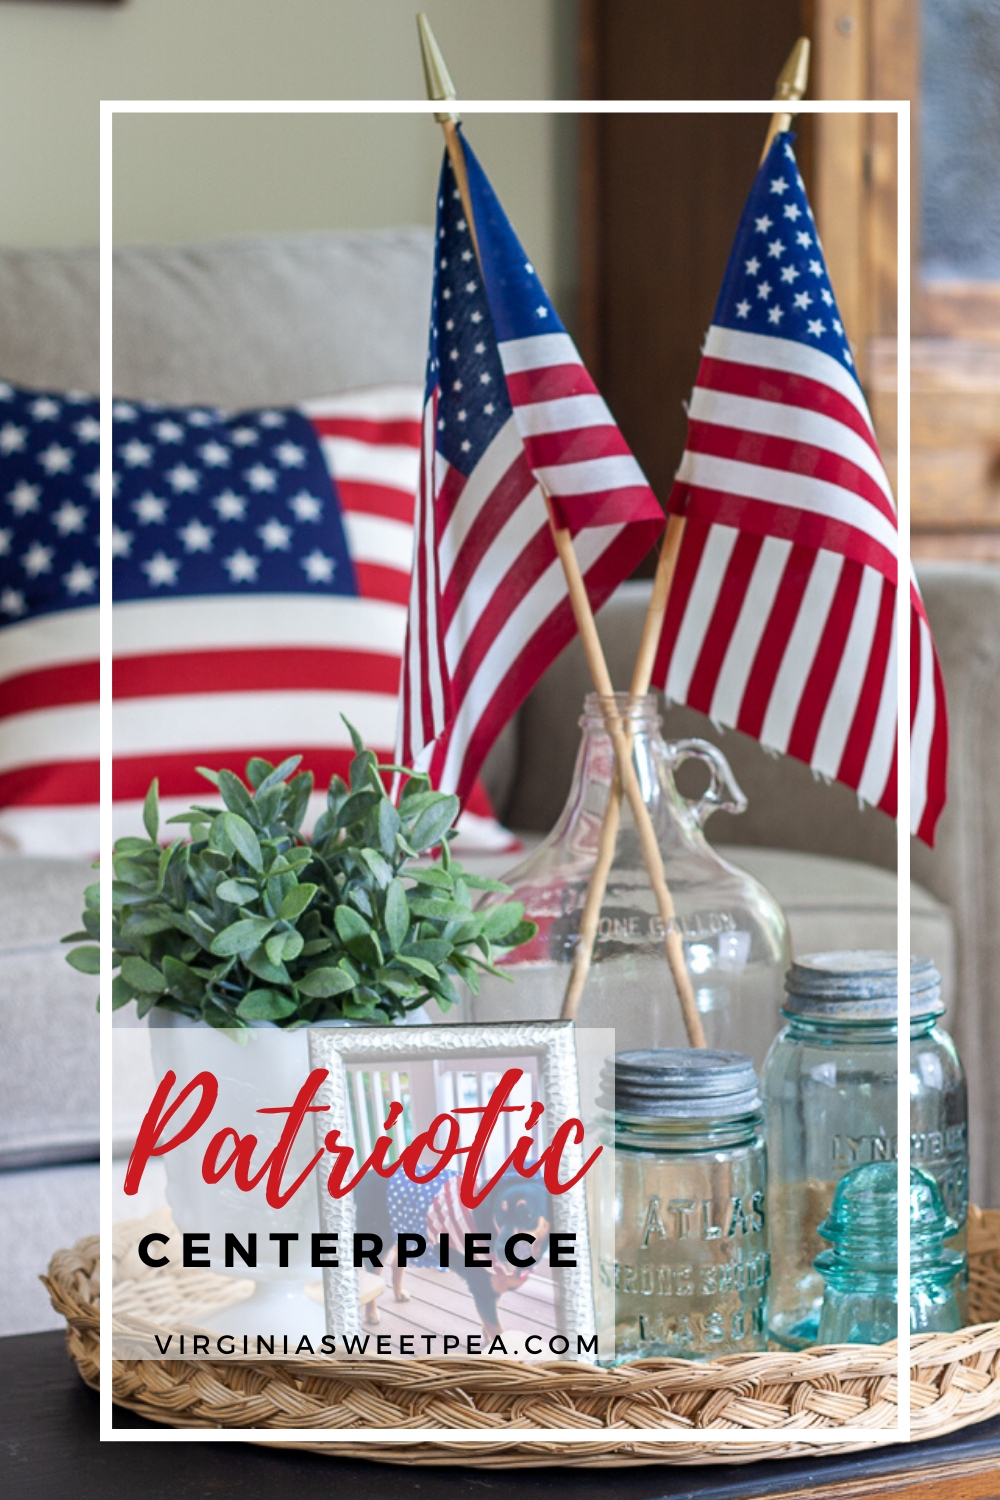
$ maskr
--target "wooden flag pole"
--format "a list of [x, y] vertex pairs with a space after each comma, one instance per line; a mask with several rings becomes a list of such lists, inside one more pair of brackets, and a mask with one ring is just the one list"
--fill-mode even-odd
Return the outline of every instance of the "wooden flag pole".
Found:
[[[616, 774], [603, 819], [596, 863], [592, 872], [580, 925], [580, 935], [565, 993], [561, 1015], [564, 1020], [575, 1018], [590, 969], [601, 909], [614, 857], [620, 820], [621, 786]], [[643, 697], [648, 693], [685, 525], [684, 516], [672, 515], [668, 519], [629, 693], [634, 697]], [[801, 98], [807, 86], [810, 50], [809, 38], [801, 37], [796, 43], [778, 77], [773, 97], [774, 101], [792, 103]], [[765, 159], [776, 135], [790, 127], [793, 116], [788, 110], [772, 114], [760, 160]]]
[[[632, 811], [648, 876], [664, 926], [666, 954], [680, 1000], [684, 1022], [692, 1046], [704, 1047], [705, 1039], [679, 933], [674, 928], [675, 911], [663, 869], [662, 857], [648, 809], [644, 802], [632, 762], [631, 739], [613, 705], [613, 687], [569, 528], [558, 527], [550, 498], [543, 488], [553, 541], [562, 566], [576, 626], [581, 638], [594, 687], [604, 702], [604, 717], [616, 754], [616, 785], [623, 785]], [[417, 19], [428, 97], [448, 104], [457, 97], [443, 58], [425, 14], [419, 12]], [[459, 116], [451, 109], [435, 112], [435, 119], [441, 124], [477, 259], [479, 251], [462, 143], [457, 128]]]

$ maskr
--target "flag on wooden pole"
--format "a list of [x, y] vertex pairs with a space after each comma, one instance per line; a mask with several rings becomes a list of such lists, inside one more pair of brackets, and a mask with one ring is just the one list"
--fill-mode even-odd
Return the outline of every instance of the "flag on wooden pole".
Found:
[[[788, 132], [777, 136], [759, 170], [741, 219], [691, 399], [687, 443], [667, 509], [687, 519], [653, 676], [671, 702], [687, 704], [855, 789], [862, 801], [896, 815], [896, 633], [898, 534], [894, 504]], [[946, 799], [947, 717], [942, 678], [919, 590], [911, 573], [911, 828], [929, 844]]]
[[468, 223], [450, 159], [445, 158], [439, 194], [435, 269], [408, 632], [401, 689], [399, 759], [429, 770], [436, 785], [464, 797], [496, 736], [575, 631], [569, 595], [551, 532], [546, 495], [560, 525], [572, 530], [591, 605], [597, 610], [648, 551], [665, 523], [663, 513], [590, 377], [468, 144], [464, 148], [475, 227]]

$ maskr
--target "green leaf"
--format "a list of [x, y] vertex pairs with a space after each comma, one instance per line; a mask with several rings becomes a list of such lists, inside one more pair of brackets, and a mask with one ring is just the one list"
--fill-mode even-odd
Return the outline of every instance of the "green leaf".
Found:
[[338, 934], [345, 945], [356, 939], [368, 938], [372, 935], [370, 926], [363, 916], [352, 907], [341, 905], [336, 908], [334, 914], [334, 924]]
[[362, 963], [379, 966], [383, 963], [382, 950], [375, 933], [359, 912], [348, 906], [342, 905], [334, 910], [334, 925], [341, 940], [350, 953]]
[[395, 961], [402, 964], [432, 981], [436, 980], [438, 976], [438, 969], [434, 964], [424, 959], [405, 954], [397, 954]]
[[346, 828], [364, 818], [384, 799], [379, 793], [373, 790], [360, 790], [352, 793], [339, 808], [337, 818], [337, 827]]
[[246, 815], [252, 804], [252, 800], [246, 788], [238, 777], [230, 771], [223, 769], [218, 772], [218, 781], [219, 789], [226, 807], [232, 812], [238, 815]]
[[374, 877], [379, 887], [385, 888], [393, 878], [393, 872], [392, 868], [382, 854], [373, 849], [367, 848], [361, 850], [362, 858]]
[[85, 905], [88, 909], [100, 911], [100, 887], [99, 883], [92, 883], [85, 888], [84, 895]]
[[538, 925], [528, 919], [519, 923], [512, 931], [505, 935], [501, 946], [506, 950], [518, 947], [530, 941], [537, 935]]
[[470, 908], [454, 900], [434, 899], [427, 899], [420, 897], [410, 898], [410, 909], [417, 916], [431, 920], [440, 921], [466, 920], [470, 915]]
[[305, 995], [323, 998], [328, 998], [352, 990], [354, 985], [349, 975], [339, 968], [330, 966], [325, 966], [312, 970], [296, 982], [296, 988]]
[[172, 843], [163, 848], [159, 854], [157, 881], [157, 890], [162, 890], [170, 863], [178, 847], [178, 843]]
[[266, 793], [287, 779], [297, 768], [301, 763], [303, 757], [299, 754], [285, 758], [277, 767], [271, 769], [267, 762], [261, 763], [268, 766], [268, 771], [265, 777], [256, 787], [256, 793], [258, 797]]
[[84, 974], [95, 975], [100, 972], [100, 951], [99, 947], [88, 945], [71, 949], [66, 955], [66, 961], [73, 967]]
[[451, 892], [454, 887], [454, 879], [451, 873], [437, 868], [415, 868], [406, 872], [407, 878], [412, 880], [416, 885], [427, 886], [445, 889]]
[[371, 1017], [377, 1013], [377, 1008], [381, 997], [373, 990], [366, 986], [358, 988], [350, 999], [345, 999], [342, 1003], [343, 1014], [347, 1017], [352, 1018], [363, 1019]]
[[112, 1010], [118, 1010], [130, 1003], [135, 996], [133, 988], [120, 975], [113, 980], [111, 990]]
[[422, 939], [405, 945], [402, 951], [404, 956], [418, 958], [433, 965], [439, 965], [445, 962], [451, 953], [451, 944], [445, 939]]
[[283, 964], [275, 964], [268, 958], [264, 947], [260, 946], [248, 954], [241, 954], [240, 962], [254, 975], [270, 985], [286, 985], [291, 983], [288, 972]]
[[297, 1008], [295, 999], [276, 990], [264, 989], [256, 989], [248, 992], [241, 1000], [236, 1009], [237, 1016], [246, 1021], [265, 1020], [279, 1020], [294, 1014]]
[[388, 859], [392, 859], [397, 852], [396, 837], [402, 827], [399, 813], [387, 797], [380, 801], [377, 811], [378, 838], [382, 854]]
[[222, 900], [237, 905], [243, 905], [249, 902], [259, 899], [260, 891], [256, 886], [247, 881], [231, 878], [221, 881], [215, 888], [215, 894]]
[[166, 915], [134, 913], [126, 916], [121, 928], [121, 938], [128, 939], [155, 935], [175, 929], [173, 914]]
[[[154, 847], [149, 839], [133, 836], [123, 836], [114, 842], [114, 854], [121, 856], [139, 856], [150, 852]], [[159, 851], [157, 846], [156, 853], [158, 858]]]
[[390, 992], [403, 998], [417, 999], [424, 993], [423, 988], [405, 974], [390, 968], [384, 968], [377, 971], [375, 978], [379, 984], [385, 986]]
[[498, 942], [512, 934], [524, 918], [524, 905], [519, 902], [509, 902], [486, 909], [482, 914], [482, 929], [485, 936], [494, 942]]
[[123, 959], [121, 966], [121, 977], [136, 991], [156, 995], [162, 993], [166, 987], [163, 974], [147, 961], [137, 956], [128, 956]]
[[171, 955], [167, 955], [162, 960], [163, 978], [170, 993], [180, 1000], [199, 1001], [205, 990], [205, 979], [203, 974]]
[[219, 784], [218, 773], [206, 767], [198, 766], [196, 769], [197, 773], [206, 779], [217, 788]]
[[304, 939], [300, 931], [289, 931], [284, 934], [283, 958], [284, 962], [291, 962], [300, 956], [304, 947]]
[[394, 952], [398, 952], [405, 942], [410, 927], [410, 910], [402, 883], [397, 879], [393, 879], [387, 888], [384, 916], [385, 929]]
[[457, 865], [453, 865], [452, 869], [455, 874], [460, 876], [466, 885], [472, 889], [504, 895], [510, 895], [511, 887], [502, 882], [468, 872]]
[[288, 797], [284, 817], [286, 824], [297, 833], [306, 814], [314, 786], [313, 772], [305, 772], [295, 776], [289, 784]]
[[243, 955], [262, 944], [267, 935], [274, 928], [274, 921], [266, 918], [246, 918], [229, 925], [216, 935], [211, 944], [211, 951], [220, 956]]
[[349, 732], [356, 755], [365, 753], [365, 745], [359, 732], [346, 716], [342, 712], [341, 716], [342, 720]]
[[154, 778], [147, 793], [143, 807], [143, 824], [151, 841], [157, 841], [159, 822], [158, 787], [158, 779]]
[[247, 778], [253, 788], [258, 789], [264, 780], [273, 770], [272, 764], [263, 758], [253, 757], [247, 762], [246, 769]]
[[309, 941], [305, 943], [302, 952], [304, 957], [310, 957], [322, 952], [329, 951], [333, 945], [332, 940], [328, 938], [322, 938]]
[[452, 826], [460, 809], [459, 799], [454, 796], [442, 796], [437, 804], [427, 807], [418, 817], [410, 832], [410, 842], [419, 850], [425, 850], [439, 843], [446, 831]]
[[276, 965], [286, 961], [291, 961], [301, 953], [304, 941], [300, 933], [292, 931], [283, 931], [270, 936], [265, 943], [265, 951], [270, 961]]
[[232, 812], [228, 812], [223, 815], [222, 822], [227, 836], [234, 847], [255, 870], [263, 871], [263, 859], [259, 841], [255, 832], [248, 822], [237, 814]]
[[291, 922], [296, 920], [305, 910], [309, 905], [319, 888], [316, 884], [303, 882], [290, 889], [282, 900], [277, 913], [279, 919]]

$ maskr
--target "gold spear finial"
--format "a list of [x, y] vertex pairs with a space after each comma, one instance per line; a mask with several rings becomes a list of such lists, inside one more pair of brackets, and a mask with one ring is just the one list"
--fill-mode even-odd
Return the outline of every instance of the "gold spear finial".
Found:
[[803, 97], [808, 81], [810, 54], [810, 41], [808, 37], [800, 37], [795, 44], [778, 78], [773, 96], [776, 101], [797, 101]]
[[[808, 82], [810, 55], [810, 41], [808, 37], [800, 37], [795, 44], [778, 77], [772, 97], [775, 102], [794, 103], [801, 99], [805, 93]], [[793, 119], [792, 112], [783, 111], [772, 116], [760, 161], [765, 158], [777, 134], [789, 130]]]
[[[416, 16], [425, 78], [427, 97], [432, 100], [450, 101], [457, 98], [457, 94], [438, 44], [425, 13], [420, 11]], [[435, 112], [434, 119], [440, 123], [450, 122], [459, 123], [461, 117], [456, 111]]]

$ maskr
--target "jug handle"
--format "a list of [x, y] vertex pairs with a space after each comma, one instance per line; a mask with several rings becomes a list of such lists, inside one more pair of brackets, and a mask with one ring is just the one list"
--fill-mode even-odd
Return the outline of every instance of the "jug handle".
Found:
[[711, 779], [707, 789], [699, 800], [685, 799], [688, 809], [699, 827], [703, 827], [712, 813], [722, 810], [735, 814], [743, 813], [748, 806], [747, 798], [737, 782], [726, 758], [713, 743], [697, 738], [668, 741], [667, 747], [671, 770], [675, 771], [688, 760], [699, 760], [708, 767]]

